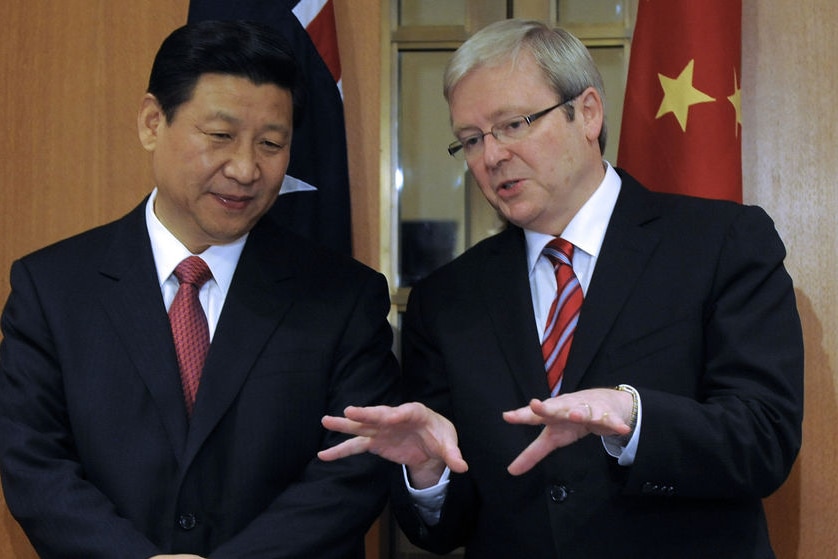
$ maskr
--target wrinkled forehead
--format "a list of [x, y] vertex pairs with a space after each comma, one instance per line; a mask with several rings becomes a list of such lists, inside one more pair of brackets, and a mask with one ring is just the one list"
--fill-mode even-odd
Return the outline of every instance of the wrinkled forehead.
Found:
[[492, 64], [482, 64], [473, 68], [461, 78], [449, 93], [449, 116], [452, 129], [456, 134], [460, 131], [474, 128], [483, 129], [503, 119], [531, 112], [542, 106], [546, 106], [555, 102], [556, 94], [545, 78], [543, 72], [531, 55], [512, 58], [508, 57]]

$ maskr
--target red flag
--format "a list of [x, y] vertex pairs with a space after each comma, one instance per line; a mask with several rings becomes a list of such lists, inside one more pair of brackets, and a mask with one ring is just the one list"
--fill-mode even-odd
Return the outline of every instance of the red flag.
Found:
[[632, 45], [617, 164], [653, 190], [740, 201], [742, 196], [741, 135], [741, 0], [640, 0]]
[[333, 0], [300, 0], [292, 10], [294, 14], [306, 30], [321, 57], [329, 69], [342, 95], [341, 68], [339, 54]]

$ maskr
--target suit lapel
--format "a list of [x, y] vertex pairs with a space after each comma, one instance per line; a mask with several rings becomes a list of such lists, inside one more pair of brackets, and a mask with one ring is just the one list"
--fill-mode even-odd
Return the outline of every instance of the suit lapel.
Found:
[[498, 242], [489, 249], [486, 257], [481, 260], [482, 266], [478, 276], [483, 280], [476, 283], [482, 287], [482, 295], [501, 351], [505, 356], [507, 367], [522, 391], [522, 397], [526, 400], [536, 396], [546, 397], [548, 389], [533, 310], [526, 256], [526, 244], [522, 230], [511, 226], [496, 238]]
[[100, 273], [104, 280], [102, 291], [102, 304], [138, 373], [146, 385], [171, 441], [174, 455], [180, 458], [186, 438], [186, 422], [181, 385], [169, 322], [158, 283], [144, 216], [145, 201], [116, 225], [113, 241], [100, 268]]
[[590, 286], [583, 305], [564, 375], [562, 392], [576, 391], [585, 372], [591, 364], [625, 302], [634, 289], [660, 239], [656, 230], [645, 226], [659, 217], [659, 210], [655, 208], [654, 195], [643, 188], [630, 177], [622, 173], [622, 187], [606, 233]]
[[251, 232], [236, 269], [205, 364], [189, 431], [185, 460], [191, 459], [234, 401], [267, 342], [296, 298], [300, 284], [296, 272], [291, 270], [293, 259], [288, 257], [293, 249], [283, 235], [269, 233], [273, 228], [263, 224]]

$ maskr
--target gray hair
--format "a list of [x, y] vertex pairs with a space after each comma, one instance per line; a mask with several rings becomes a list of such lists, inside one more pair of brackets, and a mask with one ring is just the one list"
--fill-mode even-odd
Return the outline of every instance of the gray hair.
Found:
[[[449, 103], [452, 91], [464, 76], [478, 67], [496, 65], [510, 60], [514, 63], [522, 52], [530, 52], [543, 72], [545, 80], [558, 95], [561, 102], [576, 97], [589, 87], [595, 87], [605, 104], [604, 87], [602, 77], [587, 48], [573, 35], [561, 28], [551, 28], [539, 21], [515, 19], [507, 19], [490, 24], [476, 33], [457, 49], [447, 66], [444, 75], [443, 95]], [[607, 135], [606, 125], [604, 121], [598, 140], [601, 152], [604, 153]], [[571, 103], [563, 107], [570, 121], [574, 119], [574, 109]]]

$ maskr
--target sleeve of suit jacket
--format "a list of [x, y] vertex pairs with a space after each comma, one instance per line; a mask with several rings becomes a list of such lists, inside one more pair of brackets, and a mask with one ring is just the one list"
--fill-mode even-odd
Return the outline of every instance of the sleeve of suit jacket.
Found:
[[[393, 464], [367, 453], [333, 462], [323, 462], [313, 456], [295, 482], [286, 487], [261, 514], [239, 533], [211, 553], [211, 559], [263, 558], [268, 559], [314, 557], [327, 559], [362, 558], [363, 540], [365, 533], [384, 508], [388, 492], [387, 480]], [[380, 274], [361, 274], [356, 281], [348, 281], [340, 298], [350, 299], [351, 305], [337, 318], [343, 336], [333, 349], [332, 376], [323, 396], [325, 413], [339, 416], [348, 405], [396, 404], [397, 365], [391, 352], [392, 332], [386, 317], [389, 310], [389, 296], [386, 283]], [[338, 433], [326, 432], [319, 448], [329, 448], [348, 438]]]
[[[788, 476], [801, 446], [803, 405], [803, 341], [793, 284], [783, 264], [786, 252], [770, 218], [760, 208], [739, 206], [732, 212], [709, 213], [722, 227], [708, 228], [709, 256], [684, 259], [684, 282], [692, 291], [702, 294], [701, 305], [672, 303], [673, 308], [692, 309], [696, 314], [683, 313], [648, 340], [637, 339], [619, 349], [619, 359], [640, 364], [661, 362], [674, 349], [684, 348], [694, 359], [671, 360], [669, 368], [656, 371], [654, 365], [648, 366], [637, 381], [643, 402], [643, 425], [637, 457], [626, 482], [626, 493], [654, 498], [668, 495], [706, 500], [760, 499], [776, 491]], [[700, 321], [701, 333], [691, 331], [690, 323]]]
[[[524, 483], [533, 497], [526, 503], [561, 520], [553, 533], [571, 550], [597, 546], [596, 531], [607, 524], [610, 541], [656, 541], [669, 523], [680, 531], [691, 518], [701, 526], [723, 524], [725, 519], [750, 523], [762, 497], [776, 490], [787, 477], [800, 447], [803, 398], [803, 346], [792, 282], [783, 265], [785, 249], [769, 217], [759, 208], [655, 195], [636, 195], [631, 198], [632, 211], [615, 210], [581, 315], [565, 378], [570, 391], [629, 383], [639, 390], [643, 404], [643, 424], [635, 464], [623, 469], [606, 456], [599, 441], [590, 436], [545, 458], [531, 473], [514, 479], [504, 469], [539, 429], [502, 424], [500, 413], [548, 396], [545, 382], [536, 380], [538, 347], [530, 313], [507, 308], [529, 306], [522, 248], [516, 264], [503, 255], [501, 236], [467, 253], [413, 288], [404, 323], [404, 373], [407, 399], [419, 399], [455, 422], [469, 473], [453, 477], [438, 525], [426, 527], [413, 509], [402, 483], [394, 486], [394, 509], [405, 532], [420, 546], [442, 552], [459, 545], [491, 550], [499, 522], [521, 522], [518, 531], [527, 532], [532, 524], [549, 534], [548, 514], [505, 513], [497, 503], [521, 498]], [[573, 496], [561, 505], [551, 502], [550, 485], [564, 479]], [[525, 347], [511, 350], [511, 339]], [[482, 272], [503, 278], [486, 280]]]
[[51, 333], [47, 309], [25, 264], [20, 261], [13, 263], [11, 273], [11, 293], [3, 314], [2, 323], [4, 339], [0, 348], [0, 442], [5, 500], [41, 557], [121, 557], [143, 559], [160, 552], [158, 548], [129, 521], [118, 514], [114, 505], [103, 493], [87, 480], [74, 444], [75, 437], [84, 437], [84, 433], [76, 433], [70, 428], [62, 378], [61, 356]]
[[[111, 279], [74, 262], [71, 252], [60, 249], [14, 263], [11, 275], [12, 291], [2, 318], [4, 338], [0, 351], [0, 457], [6, 501], [42, 558], [64, 557], [144, 559], [158, 553], [195, 553], [220, 559], [306, 557], [345, 559], [359, 554], [366, 530], [385, 505], [389, 464], [371, 454], [326, 464], [316, 459], [316, 450], [336, 444], [345, 437], [325, 431], [318, 422], [323, 413], [338, 414], [349, 404], [395, 403], [398, 369], [391, 351], [392, 333], [386, 318], [390, 303], [384, 277], [342, 256], [334, 266], [322, 260], [323, 253], [307, 245], [293, 253], [300, 276], [287, 314], [274, 318], [259, 293], [233, 282], [213, 344], [231, 343], [222, 330], [233, 328], [246, 338], [253, 326], [237, 318], [277, 321], [252, 373], [189, 462], [178, 465], [178, 451], [161, 428], [162, 418], [180, 414], [177, 381], [134, 370], [98, 301], [99, 291], [73, 277], [76, 273], [107, 286]], [[165, 343], [166, 316], [155, 285], [153, 277], [134, 299], [148, 303], [136, 313], [146, 315], [159, 327], [136, 333], [135, 345]], [[188, 495], [203, 514], [204, 541], [189, 543], [201, 529], [186, 531], [178, 527], [179, 501]], [[165, 384], [172, 405], [161, 409], [148, 395], [148, 377]], [[266, 258], [279, 261], [276, 236], [261, 240]], [[122, 405], [104, 400], [103, 393], [123, 391], [131, 400]], [[243, 256], [239, 264], [254, 272], [263, 258]], [[128, 425], [124, 410], [137, 410], [138, 417]], [[131, 475], [117, 471], [116, 465], [127, 460]], [[109, 422], [89, 419], [116, 415], [122, 419]], [[275, 417], [288, 417], [291, 425], [276, 425]], [[107, 365], [88, 373], [88, 363]], [[288, 439], [276, 433], [293, 433]], [[289, 244], [303, 243], [295, 237]]]

